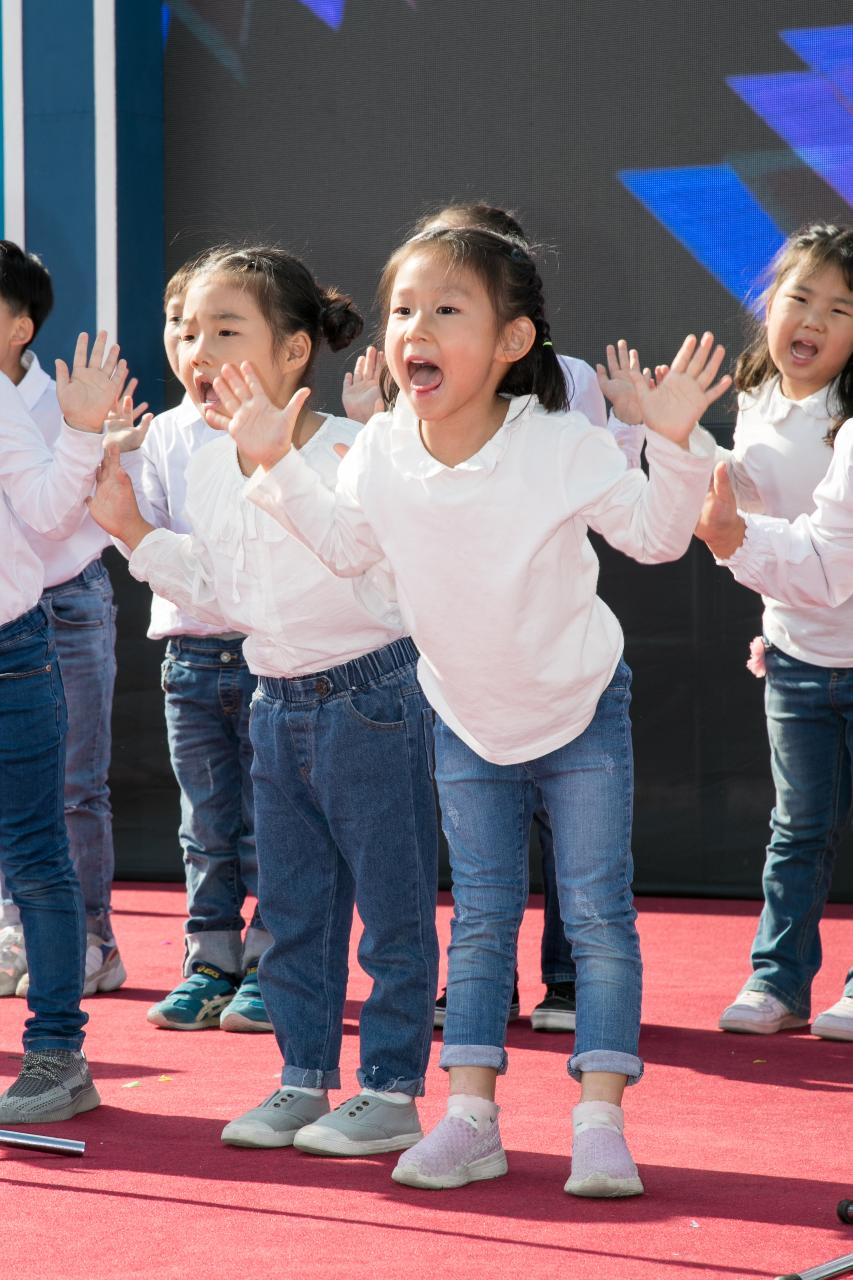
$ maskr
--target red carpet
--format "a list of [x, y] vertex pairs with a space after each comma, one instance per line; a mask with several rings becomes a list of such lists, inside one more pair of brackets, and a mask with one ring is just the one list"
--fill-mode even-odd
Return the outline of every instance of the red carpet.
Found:
[[[553, 1276], [557, 1280], [674, 1280], [681, 1277], [771, 1277], [853, 1251], [853, 1229], [836, 1222], [835, 1203], [853, 1192], [853, 1046], [795, 1033], [765, 1038], [727, 1035], [715, 1030], [717, 1015], [741, 983], [758, 908], [754, 903], [645, 900], [640, 905], [646, 980], [643, 1041], [646, 1075], [625, 1101], [629, 1137], [648, 1190], [643, 1198], [612, 1202], [576, 1200], [561, 1191], [568, 1172], [568, 1113], [577, 1091], [564, 1072], [568, 1037], [534, 1034], [524, 1019], [510, 1029], [510, 1072], [499, 1088], [510, 1176], [457, 1191], [436, 1193], [399, 1189], [389, 1178], [393, 1155], [359, 1162], [225, 1148], [218, 1141], [222, 1124], [275, 1088], [279, 1064], [274, 1037], [160, 1031], [146, 1024], [144, 1010], [176, 980], [181, 956], [182, 891], [177, 887], [121, 886], [115, 894], [116, 930], [131, 980], [120, 992], [87, 1001], [91, 1019], [86, 1047], [104, 1106], [48, 1132], [88, 1141], [84, 1159], [42, 1156], [0, 1147], [3, 1275], [17, 1279], [122, 1280], [126, 1277], [334, 1278], [372, 1276], [403, 1280]], [[853, 954], [853, 907], [833, 907], [823, 925], [824, 967], [815, 984], [816, 1011], [837, 999]], [[542, 899], [534, 899], [521, 932], [521, 1008], [527, 1012], [540, 997], [537, 961]], [[22, 1001], [0, 1000], [0, 1083], [17, 1074]], [[357, 1013], [366, 985], [354, 961], [343, 1067], [346, 1088], [354, 1081]], [[441, 1115], [445, 1095], [443, 1075], [433, 1065], [421, 1113], [426, 1128]], [[445, 897], [439, 914], [446, 939], [449, 906]]]

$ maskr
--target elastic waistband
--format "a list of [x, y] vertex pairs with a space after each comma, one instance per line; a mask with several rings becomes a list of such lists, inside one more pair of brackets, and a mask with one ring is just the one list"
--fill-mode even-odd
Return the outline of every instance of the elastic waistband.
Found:
[[383, 677], [417, 662], [419, 654], [414, 642], [408, 637], [404, 637], [386, 646], [332, 668], [293, 678], [258, 676], [258, 690], [271, 699], [304, 703], [374, 684]]
[[30, 610], [0, 627], [0, 646], [5, 646], [30, 635], [37, 631], [51, 628], [50, 618], [45, 607], [39, 602]]
[[173, 636], [168, 639], [166, 649], [167, 656], [175, 658], [192, 655], [202, 656], [208, 658], [217, 658], [224, 664], [245, 663], [243, 652], [243, 640], [232, 637], [216, 636], [195, 637], [191, 636]]
[[44, 595], [55, 591], [101, 579], [108, 578], [108, 573], [100, 557], [97, 557], [72, 578], [45, 588]]

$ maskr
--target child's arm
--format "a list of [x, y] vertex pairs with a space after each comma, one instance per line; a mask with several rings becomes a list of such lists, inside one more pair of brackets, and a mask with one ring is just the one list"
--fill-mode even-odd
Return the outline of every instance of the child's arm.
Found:
[[384, 411], [385, 406], [380, 387], [380, 378], [385, 362], [384, 353], [371, 344], [357, 360], [353, 371], [345, 373], [342, 394], [342, 401], [346, 415], [349, 419], [365, 424], [373, 415]]
[[55, 449], [51, 452], [7, 380], [0, 379], [0, 481], [15, 514], [38, 533], [55, 538], [65, 537], [76, 525], [101, 457], [104, 422], [126, 377], [126, 366], [116, 345], [105, 354], [106, 334], [100, 333], [93, 344], [91, 355], [87, 356], [88, 340], [86, 333], [78, 337], [71, 373], [63, 361], [57, 361], [57, 393], [64, 420]]
[[811, 515], [801, 515], [793, 522], [761, 515], [740, 516], [725, 469], [716, 468], [713, 492], [709, 491], [696, 532], [720, 562], [728, 566], [738, 582], [778, 601], [797, 606], [826, 605], [837, 607], [853, 595], [853, 421], [845, 424], [835, 438], [832, 464], [813, 495], [815, 508]]
[[338, 576], [360, 576], [384, 556], [365, 517], [357, 496], [359, 468], [362, 455], [363, 432], [340, 466], [336, 491], [329, 490], [318, 475], [290, 445], [298, 416], [309, 394], [305, 388], [297, 392], [283, 411], [272, 405], [250, 364], [244, 363], [239, 370], [227, 364], [213, 384], [223, 411], [205, 410], [209, 425], [228, 429], [245, 458], [259, 467], [247, 484], [246, 497], [268, 513]]

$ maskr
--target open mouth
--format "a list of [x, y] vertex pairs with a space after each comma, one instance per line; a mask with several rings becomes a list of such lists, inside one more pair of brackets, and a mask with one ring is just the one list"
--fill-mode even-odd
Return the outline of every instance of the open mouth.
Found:
[[816, 345], [809, 341], [797, 339], [791, 345], [791, 352], [795, 359], [802, 361], [812, 360], [818, 353], [818, 349]]
[[440, 387], [443, 381], [443, 374], [439, 367], [431, 362], [413, 359], [406, 364], [411, 390], [416, 396], [423, 396], [435, 391]]
[[205, 379], [198, 379], [196, 382], [196, 389], [197, 395], [202, 405], [206, 407], [219, 407], [220, 402], [214, 391], [212, 382]]

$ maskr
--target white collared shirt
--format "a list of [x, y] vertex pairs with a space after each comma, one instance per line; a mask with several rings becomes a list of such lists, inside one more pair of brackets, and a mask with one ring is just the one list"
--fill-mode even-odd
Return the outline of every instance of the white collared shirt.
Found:
[[[0, 374], [0, 571], [0, 627], [34, 608], [45, 585], [45, 571], [41, 558], [27, 540], [32, 532], [60, 540], [79, 528], [85, 498], [89, 495], [102, 451], [102, 435], [74, 429], [60, 420], [55, 446], [52, 451], [25, 406], [18, 389], [5, 374]], [[25, 533], [23, 521], [30, 527]]]
[[[74, 577], [99, 556], [111, 540], [84, 509], [80, 513], [78, 524], [62, 541], [46, 536], [27, 526], [23, 527], [28, 541], [44, 567], [44, 587], [51, 587], [65, 582]], [[56, 382], [43, 370], [34, 352], [27, 351], [21, 359], [26, 371], [24, 378], [17, 386], [17, 391], [49, 449], [53, 450], [60, 435], [63, 420], [56, 394]]]
[[[783, 395], [778, 377], [754, 392], [742, 393], [729, 468], [740, 510], [792, 521], [814, 509], [814, 492], [833, 460], [833, 450], [825, 440], [833, 420], [833, 386], [829, 386], [798, 402]], [[853, 667], [853, 601], [838, 608], [793, 605], [777, 598], [770, 589], [762, 589], [764, 604], [763, 628], [767, 639], [783, 651], [800, 660], [824, 667]]]
[[[191, 459], [203, 446], [221, 437], [221, 433], [207, 425], [187, 393], [178, 406], [159, 415], [153, 420], [141, 449], [142, 458], [141, 477], [136, 487], [143, 513], [150, 522], [158, 527], [182, 534], [191, 532], [186, 512], [188, 470]], [[200, 636], [224, 634], [221, 621], [212, 623], [195, 616], [188, 610], [157, 594], [155, 588], [147, 637], [157, 640], [170, 636], [187, 635]]]
[[401, 396], [393, 413], [374, 416], [340, 466], [335, 493], [330, 493], [293, 449], [268, 473], [259, 470], [247, 484], [248, 497], [309, 546], [337, 574], [355, 577], [386, 556], [394, 573], [403, 622], [421, 651], [419, 677], [427, 698], [450, 727], [474, 750], [493, 763], [508, 764], [535, 758], [571, 741], [588, 725], [620, 658], [624, 639], [617, 619], [596, 593], [598, 562], [587, 536], [588, 527], [599, 531], [616, 547], [646, 563], [673, 560], [687, 549], [715, 459], [713, 442], [705, 432], [693, 432], [690, 453], [657, 436], [648, 443], [652, 479], [629, 466], [610, 434], [576, 413], [547, 414], [532, 396], [511, 399], [504, 424], [475, 456], [450, 469], [427, 453], [412, 411]]
[[[131, 557], [129, 568], [135, 577], [149, 581], [153, 588], [220, 634], [229, 628], [248, 634], [242, 649], [252, 673], [285, 678], [330, 668], [391, 643], [404, 635], [388, 565], [376, 564], [363, 579], [345, 580], [335, 577], [276, 521], [246, 500], [247, 481], [240, 468], [235, 444], [230, 436], [217, 432], [215, 440], [194, 453], [187, 472], [187, 491], [181, 514], [193, 531], [181, 536], [161, 528], [143, 538]], [[333, 489], [339, 464], [334, 444], [352, 445], [358, 434], [359, 424], [329, 416], [300, 452], [302, 463], [326, 493]]]

